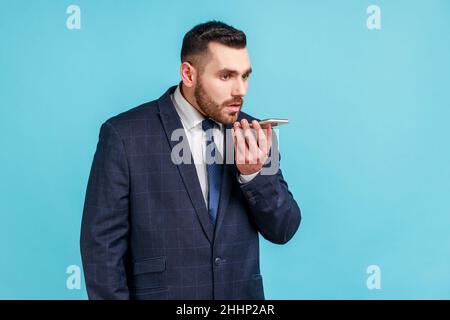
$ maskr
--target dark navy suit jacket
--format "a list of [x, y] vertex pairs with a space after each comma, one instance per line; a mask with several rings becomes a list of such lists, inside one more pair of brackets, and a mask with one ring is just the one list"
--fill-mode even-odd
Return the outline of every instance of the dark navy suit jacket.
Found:
[[[234, 164], [225, 164], [224, 169], [218, 214], [215, 229], [209, 217], [194, 164], [174, 164], [171, 159], [171, 149], [177, 142], [170, 139], [173, 131], [183, 126], [170, 97], [176, 87], [172, 87], [159, 99], [142, 105], [111, 118], [102, 124], [88, 183], [83, 213], [80, 243], [87, 292], [90, 299], [264, 299], [263, 280], [260, 273], [258, 232], [267, 240], [277, 244], [283, 244], [289, 241], [297, 231], [301, 220], [301, 213], [279, 169], [274, 175], [258, 175], [248, 183], [240, 184], [237, 179], [238, 171]], [[239, 118], [255, 119], [241, 111]]]

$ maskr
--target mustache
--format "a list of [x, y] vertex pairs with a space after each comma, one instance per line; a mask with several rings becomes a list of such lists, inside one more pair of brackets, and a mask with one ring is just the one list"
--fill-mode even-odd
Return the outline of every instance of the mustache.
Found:
[[244, 99], [242, 98], [237, 98], [239, 99], [234, 99], [227, 101], [223, 103], [224, 106], [228, 106], [234, 104], [238, 104], [242, 106], [244, 102]]

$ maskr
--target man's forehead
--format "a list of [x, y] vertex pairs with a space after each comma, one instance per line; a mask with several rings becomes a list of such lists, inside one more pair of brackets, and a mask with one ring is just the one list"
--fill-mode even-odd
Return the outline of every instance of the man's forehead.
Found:
[[209, 44], [210, 64], [216, 71], [223, 70], [228, 70], [235, 71], [240, 73], [244, 73], [248, 71], [251, 67], [250, 59], [248, 53], [247, 48], [237, 49], [233, 48], [217, 43], [213, 42]]

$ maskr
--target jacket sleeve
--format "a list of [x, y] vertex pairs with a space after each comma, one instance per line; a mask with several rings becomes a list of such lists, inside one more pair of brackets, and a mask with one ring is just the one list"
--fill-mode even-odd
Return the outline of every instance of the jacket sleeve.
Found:
[[129, 299], [129, 292], [127, 284], [126, 259], [128, 246], [129, 214], [129, 168], [123, 142], [114, 128], [109, 122], [105, 122], [101, 127], [97, 146], [90, 172], [83, 212], [81, 227], [80, 246], [87, 291], [89, 299]]
[[[245, 183], [240, 186], [246, 199], [260, 233], [267, 240], [277, 244], [285, 244], [292, 238], [300, 226], [301, 218], [301, 211], [291, 192], [289, 191], [287, 182], [284, 179], [279, 164], [281, 157], [278, 152], [278, 147], [276, 136], [274, 133], [273, 140], [273, 146], [269, 158], [273, 162], [273, 157], [277, 157], [276, 166], [276, 170], [261, 171], [258, 175], [249, 182]], [[272, 171], [276, 171], [271, 174], [266, 173]], [[267, 162], [263, 167], [268, 167]], [[273, 156], [273, 150], [277, 151]]]

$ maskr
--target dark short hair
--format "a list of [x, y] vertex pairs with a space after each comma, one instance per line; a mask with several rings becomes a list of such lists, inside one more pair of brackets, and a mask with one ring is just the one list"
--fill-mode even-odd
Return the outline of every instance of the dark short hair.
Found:
[[204, 55], [208, 50], [208, 46], [210, 42], [217, 42], [226, 46], [238, 49], [246, 48], [246, 36], [244, 32], [222, 22], [218, 21], [210, 21], [194, 26], [184, 37], [181, 52], [181, 62], [187, 62], [189, 59], [198, 60], [194, 57]]

